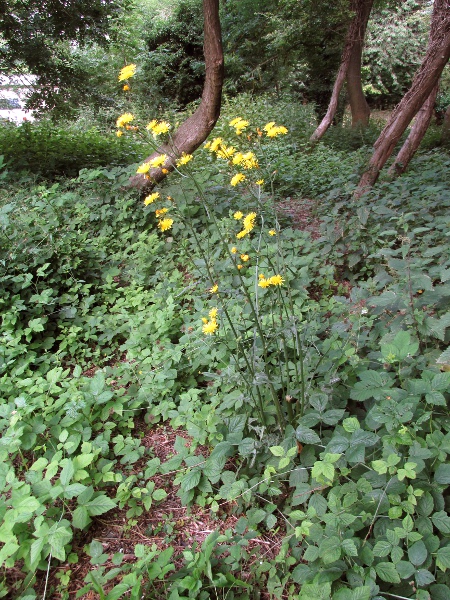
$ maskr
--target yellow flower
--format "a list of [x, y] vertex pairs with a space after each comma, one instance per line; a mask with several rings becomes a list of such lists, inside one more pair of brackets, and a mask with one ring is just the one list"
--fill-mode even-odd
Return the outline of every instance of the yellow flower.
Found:
[[147, 206], [152, 203], [160, 197], [160, 194], [157, 192], [155, 192], [150, 195], [147, 196], [144, 200], [144, 204]]
[[245, 254], [242, 254], [240, 257], [243, 262], [247, 262], [249, 259], [249, 255]]
[[147, 162], [139, 166], [136, 172], [139, 173], [143, 174], [148, 172], [150, 169], [150, 164]]
[[150, 123], [147, 124], [146, 129], [152, 131], [155, 126], [157, 125], [157, 120], [153, 119]]
[[269, 280], [265, 279], [260, 279], [258, 286], [262, 288], [266, 288], [270, 286], [270, 284]]
[[264, 179], [259, 179], [261, 180], [256, 181], [256, 185], [262, 186], [264, 183]]
[[204, 324], [208, 323], [208, 320], [205, 316], [204, 318], [203, 316], [202, 321]]
[[130, 90], [130, 86], [127, 84], [126, 83], [123, 87], [123, 91], [128, 91]]
[[166, 161], [168, 157], [167, 156], [166, 154], [162, 154], [149, 161], [150, 162], [148, 164], [152, 167], [156, 168], [163, 165]]
[[116, 133], [117, 137], [121, 137], [123, 135], [123, 131], [121, 130], [117, 130]]
[[209, 149], [211, 145], [211, 142], [206, 142], [204, 145], [204, 147], [205, 149]]
[[251, 212], [253, 213], [249, 213], [244, 219], [243, 222], [243, 226], [245, 230], [250, 231], [254, 228], [254, 223], [257, 215], [255, 212]]
[[236, 247], [232, 247], [231, 249], [231, 253], [235, 254], [237, 253], [237, 249]]
[[117, 119], [116, 124], [117, 128], [123, 127], [134, 119], [134, 115], [130, 113], [124, 113]]
[[204, 334], [210, 335], [214, 334], [218, 327], [216, 320], [212, 319], [211, 321], [207, 322], [203, 325], [202, 330]]
[[270, 230], [268, 231], [270, 232], [268, 232], [270, 236], [274, 236], [278, 234], [277, 233], [276, 230], [272, 229]]
[[158, 222], [158, 226], [161, 232], [163, 232], [170, 229], [171, 228], [174, 221], [170, 218], [167, 218], [163, 219]]
[[164, 168], [162, 168], [162, 173], [166, 175], [167, 174], [169, 173], [168, 169]]
[[219, 288], [217, 284], [214, 284], [209, 290], [210, 293], [217, 293]]
[[230, 182], [233, 187], [235, 186], [246, 179], [246, 177], [244, 174], [238, 173], [231, 179], [231, 182]]
[[282, 276], [280, 275], [277, 275], [270, 277], [269, 280], [268, 279], [269, 285], [276, 285], [281, 286], [284, 282], [284, 280]]
[[218, 157], [227, 160], [232, 157], [232, 156], [235, 152], [236, 151], [234, 147], [232, 146], [221, 145], [217, 151], [216, 153]]
[[223, 143], [223, 139], [219, 137], [217, 138], [216, 138], [210, 143], [209, 150], [212, 152], [216, 152], [220, 147]]
[[245, 169], [259, 168], [259, 165], [257, 160], [256, 157], [253, 152], [249, 152], [242, 156], [242, 164]]
[[242, 219], [244, 215], [243, 214], [241, 211], [238, 211], [233, 214], [234, 219], [238, 220]]
[[168, 212], [168, 208], [160, 208], [162, 209], [157, 209], [155, 212], [156, 217], [159, 217], [167, 213]]
[[275, 126], [275, 122], [268, 122], [263, 128], [263, 130], [267, 132]]
[[258, 278], [261, 280], [265, 279], [265, 278], [264, 274], [259, 274]]
[[218, 313], [218, 309], [217, 308], [213, 308], [208, 312], [209, 316], [211, 319], [215, 319], [216, 318]]
[[244, 155], [240, 152], [237, 152], [233, 158], [233, 161], [232, 161], [234, 165], [239, 165], [243, 161], [243, 157]]
[[160, 135], [166, 133], [170, 130], [171, 126], [168, 122], [163, 121], [157, 124], [152, 128], [153, 136], [155, 138]]
[[243, 268], [243, 265], [242, 264], [238, 264], [237, 267], [239, 270]]
[[230, 121], [229, 124], [230, 126], [234, 127], [240, 122], [243, 120], [241, 117], [237, 117]]
[[136, 70], [136, 65], [134, 64], [129, 64], [121, 69], [121, 70], [118, 77], [119, 82], [120, 81], [126, 80], [135, 75]]
[[193, 156], [190, 154], [182, 153], [181, 157], [178, 160], [176, 164], [178, 165], [176, 166], [181, 166], [186, 164], [193, 159]]
[[286, 127], [282, 126], [274, 126], [267, 130], [266, 131], [266, 136], [272, 138], [272, 137], [276, 137], [279, 135], [284, 135], [288, 133], [288, 131]]
[[249, 232], [247, 229], [245, 229], [241, 231], [235, 236], [239, 239], [241, 239], [245, 237]]

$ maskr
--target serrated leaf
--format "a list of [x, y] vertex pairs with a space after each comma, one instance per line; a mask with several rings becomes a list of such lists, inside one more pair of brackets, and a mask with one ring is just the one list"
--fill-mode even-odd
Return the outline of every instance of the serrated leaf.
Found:
[[319, 547], [319, 555], [325, 565], [330, 564], [337, 561], [341, 556], [341, 544], [340, 539], [336, 536], [332, 536], [321, 543]]
[[87, 510], [84, 506], [80, 506], [75, 509], [72, 515], [72, 526], [78, 529], [83, 529], [87, 527], [91, 521]]
[[296, 431], [296, 436], [299, 441], [304, 444], [320, 444], [321, 441], [319, 436], [311, 429], [301, 426], [299, 426]]
[[103, 514], [116, 507], [116, 503], [110, 498], [103, 493], [102, 493], [88, 502], [85, 505], [88, 511], [89, 515], [93, 516], [97, 516]]
[[435, 581], [435, 576], [426, 569], [418, 569], [415, 574], [416, 583], [418, 587], [424, 587], [428, 586]]
[[395, 566], [396, 569], [398, 573], [402, 579], [408, 579], [413, 576], [416, 570], [416, 568], [409, 562], [400, 560]]
[[284, 456], [285, 452], [283, 448], [280, 446], [273, 446], [269, 448], [269, 449], [272, 454], [277, 457], [281, 457]]
[[342, 549], [347, 556], [357, 556], [358, 552], [357, 548], [353, 539], [346, 539], [342, 541], [341, 546]]
[[450, 518], [445, 511], [440, 511], [433, 514], [431, 518], [434, 526], [442, 533], [446, 534], [450, 534]]
[[423, 541], [421, 539], [410, 546], [408, 550], [408, 557], [411, 563], [417, 567], [424, 563], [427, 557], [428, 553], [427, 549]]
[[197, 486], [200, 481], [201, 477], [201, 471], [197, 468], [186, 473], [183, 478], [181, 482], [181, 486], [182, 490], [186, 492], [191, 490]]
[[375, 547], [374, 545], [373, 552], [374, 556], [379, 557], [385, 557], [389, 555], [392, 549], [392, 545], [390, 542], [383, 540], [379, 540], [381, 541], [376, 542]]
[[389, 562], [381, 562], [375, 565], [375, 570], [378, 576], [384, 581], [390, 583], [400, 583], [401, 579], [393, 563]]
[[434, 477], [435, 481], [440, 485], [449, 485], [450, 483], [450, 464], [442, 464], [437, 467]]
[[66, 459], [67, 461], [60, 474], [60, 478], [61, 484], [64, 487], [68, 486], [75, 472], [73, 461], [70, 459]]
[[156, 501], [160, 501], [165, 499], [167, 497], [167, 493], [164, 489], [160, 488], [155, 490], [154, 490], [152, 494], [152, 498]]
[[363, 372], [359, 375], [361, 380], [355, 384], [353, 389], [351, 391], [350, 395], [353, 400], [360, 401], [364, 401], [373, 397], [377, 398], [385, 394], [390, 387], [391, 381], [389, 377], [386, 373], [381, 373], [377, 371], [372, 371], [368, 370]]
[[439, 549], [436, 554], [436, 563], [439, 568], [444, 571], [448, 568], [450, 568], [450, 546], [446, 546]]

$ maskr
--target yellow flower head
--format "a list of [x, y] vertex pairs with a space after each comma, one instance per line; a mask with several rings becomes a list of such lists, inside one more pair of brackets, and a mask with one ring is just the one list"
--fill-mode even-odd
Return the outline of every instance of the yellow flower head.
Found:
[[223, 139], [219, 137], [211, 141], [209, 148], [210, 152], [216, 152], [220, 147], [223, 143]]
[[158, 192], [154, 192], [146, 197], [144, 200], [144, 204], [147, 206], [152, 203], [160, 197], [160, 195]]
[[235, 254], [237, 253], [237, 249], [236, 247], [232, 247], [231, 249], [231, 253]]
[[178, 167], [186, 164], [193, 159], [193, 156], [190, 154], [183, 153], [176, 163]]
[[271, 277], [270, 277], [268, 281], [270, 285], [276, 285], [281, 286], [284, 282], [284, 280], [282, 276], [280, 275], [275, 275]]
[[166, 154], [162, 154], [149, 161], [150, 162], [148, 164], [152, 167], [156, 168], [161, 166], [166, 162], [167, 158], [168, 158]]
[[208, 323], [208, 319], [206, 317], [202, 317], [202, 321], [204, 324]]
[[276, 230], [272, 229], [270, 230], [268, 231], [270, 232], [268, 232], [270, 236], [274, 236], [278, 234], [277, 233]]
[[256, 181], [256, 185], [262, 186], [264, 183], [264, 179], [259, 179], [261, 180]]
[[130, 86], [127, 84], [126, 83], [123, 87], [123, 91], [128, 91], [130, 90]]
[[237, 152], [234, 156], [232, 161], [234, 165], [239, 165], [242, 163], [244, 155], [240, 152]]
[[239, 173], [232, 177], [230, 184], [234, 187], [246, 179], [246, 177], [244, 174], [240, 173]]
[[265, 279], [265, 278], [264, 274], [261, 274], [261, 272], [258, 276], [259, 279], [261, 280]]
[[217, 151], [216, 153], [218, 157], [227, 160], [231, 158], [235, 152], [236, 151], [234, 147], [232, 146], [221, 145]]
[[279, 135], [284, 135], [288, 133], [288, 131], [286, 127], [282, 126], [273, 126], [273, 127], [267, 130], [266, 133], [267, 137], [274, 138], [272, 137], [276, 137]]
[[153, 119], [152, 121], [147, 124], [146, 129], [150, 131], [154, 130], [153, 129], [157, 124], [157, 120]]
[[216, 318], [218, 313], [218, 309], [217, 308], [213, 308], [208, 312], [209, 316], [211, 319], [215, 319]]
[[156, 217], [159, 217], [167, 213], [168, 212], [168, 208], [160, 208], [162, 209], [157, 209], [155, 212]]
[[205, 149], [209, 149], [211, 145], [211, 142], [206, 142], [204, 145], [204, 147]]
[[240, 257], [243, 262], [247, 262], [249, 259], [249, 255], [245, 254], [241, 254], [243, 255], [240, 255]]
[[159, 228], [161, 232], [163, 232], [170, 229], [172, 226], [174, 221], [170, 218], [166, 218], [161, 220], [158, 222], [158, 228]]
[[255, 212], [251, 212], [253, 213], [249, 213], [244, 219], [243, 222], [243, 226], [245, 230], [250, 231], [254, 228], [254, 225], [257, 214]]
[[123, 127], [134, 119], [134, 115], [130, 113], [124, 113], [117, 119], [116, 124], [117, 128]]
[[236, 235], [237, 239], [243, 239], [249, 232], [249, 230], [245, 229], [241, 231]]
[[270, 284], [269, 280], [265, 279], [260, 279], [258, 286], [262, 288], [266, 288], [270, 286]]
[[213, 294], [218, 292], [218, 288], [219, 289], [217, 284], [214, 284], [209, 290], [210, 293], [214, 293]]
[[116, 133], [117, 137], [121, 137], [123, 135], [123, 131], [121, 130], [117, 130]]
[[263, 130], [267, 132], [275, 126], [275, 122], [268, 122], [263, 128]]
[[137, 173], [143, 174], [147, 173], [150, 169], [150, 163], [146, 162], [139, 166], [137, 170]]
[[253, 152], [248, 152], [242, 156], [242, 161], [241, 163], [245, 169], [248, 169], [259, 168], [259, 165], [256, 157]]
[[244, 267], [243, 266], [242, 264], [238, 264], [237, 266], [238, 270], [240, 270]]
[[208, 322], [203, 325], [202, 330], [204, 334], [210, 335], [214, 334], [218, 327], [216, 320], [212, 319], [212, 320]]
[[135, 74], [136, 70], [136, 65], [134, 64], [129, 64], [121, 69], [120, 74], [119, 72], [118, 80], [121, 81], [127, 80]]
[[168, 122], [163, 121], [157, 124], [152, 128], [153, 136], [155, 138], [160, 135], [166, 133], [170, 130], [171, 126]]
[[238, 220], [242, 219], [244, 215], [243, 214], [241, 211], [238, 211], [233, 214], [234, 219]]
[[240, 117], [236, 117], [231, 121], [229, 123], [230, 126], [234, 127], [240, 122], [244, 120]]

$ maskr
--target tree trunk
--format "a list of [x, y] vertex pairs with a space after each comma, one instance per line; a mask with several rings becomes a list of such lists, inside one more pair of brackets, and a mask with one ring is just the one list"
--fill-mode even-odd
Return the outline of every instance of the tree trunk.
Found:
[[397, 106], [379, 137], [374, 146], [374, 152], [368, 166], [361, 179], [355, 192], [356, 199], [362, 196], [376, 181], [382, 168], [393, 151], [401, 136], [431, 93], [438, 82], [441, 74], [450, 57], [450, 19], [449, 0], [435, 0], [429, 41], [427, 51], [423, 61], [413, 80], [411, 87]]
[[411, 159], [419, 147], [431, 121], [433, 115], [434, 107], [439, 86], [436, 84], [417, 115], [413, 126], [409, 134], [389, 171], [390, 175], [394, 176], [402, 174], [406, 169]]
[[203, 0], [204, 30], [205, 81], [200, 105], [197, 109], [178, 129], [169, 143], [162, 146], [143, 162], [147, 162], [162, 154], [166, 154], [168, 159], [164, 166], [164, 171], [160, 168], [152, 168], [149, 172], [150, 180], [144, 175], [138, 174], [130, 178], [130, 186], [140, 189], [149, 189], [166, 177], [168, 173], [174, 169], [177, 158], [183, 153], [189, 154], [196, 150], [206, 139], [215, 126], [220, 114], [222, 89], [224, 74], [224, 66], [219, 13], [219, 0]]
[[449, 104], [445, 113], [442, 128], [442, 134], [441, 139], [443, 144], [446, 144], [450, 142], [450, 106]]
[[370, 110], [363, 91], [361, 78], [362, 56], [365, 33], [373, 4], [373, 0], [366, 0], [362, 2], [359, 26], [356, 37], [351, 50], [347, 73], [347, 91], [351, 110], [352, 122], [352, 128], [365, 127], [369, 124]]
[[[347, 32], [340, 66], [335, 81], [327, 112], [319, 125], [310, 138], [311, 141], [318, 141], [325, 133], [332, 123], [334, 119], [338, 105], [339, 96], [343, 85], [349, 74], [350, 64], [352, 67], [352, 78], [349, 84], [348, 89], [353, 116], [354, 106], [358, 113], [358, 120], [364, 112], [364, 119], [368, 119], [365, 113], [368, 109], [367, 104], [363, 95], [361, 83], [361, 56], [364, 38], [368, 21], [374, 0], [351, 0], [351, 9], [354, 13]], [[365, 108], [362, 106], [361, 95], [364, 100]]]

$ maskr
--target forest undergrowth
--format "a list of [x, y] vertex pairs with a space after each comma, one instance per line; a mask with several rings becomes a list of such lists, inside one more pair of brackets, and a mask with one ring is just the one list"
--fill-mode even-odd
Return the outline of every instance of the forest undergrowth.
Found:
[[[185, 157], [164, 185], [141, 198], [126, 182], [141, 164], [83, 168], [76, 177], [46, 177], [3, 163], [0, 172], [0, 278], [1, 282], [0, 401], [0, 598], [148, 598], [350, 600], [404, 598], [445, 600], [450, 596], [449, 434], [450, 350], [450, 257], [448, 250], [450, 216], [450, 157], [439, 147], [419, 153], [403, 177], [381, 182], [358, 202], [350, 199], [369, 151], [363, 140], [342, 130], [312, 148], [307, 141], [312, 124], [310, 107], [229, 102], [209, 143], [191, 158]], [[301, 204], [310, 230], [300, 229], [280, 207]], [[122, 120], [120, 142], [133, 134]]]

